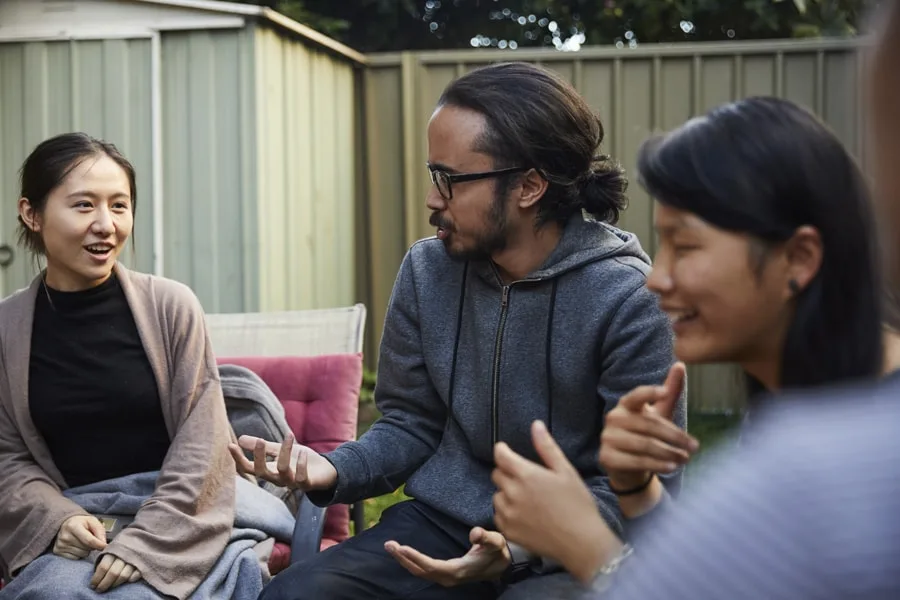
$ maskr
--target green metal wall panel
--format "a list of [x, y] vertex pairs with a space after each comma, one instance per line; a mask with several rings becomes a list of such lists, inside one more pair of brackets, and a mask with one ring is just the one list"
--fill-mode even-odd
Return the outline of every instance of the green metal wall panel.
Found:
[[256, 45], [258, 124], [258, 192], [261, 308], [265, 310], [301, 309], [349, 305], [356, 301], [357, 153], [356, 118], [356, 78], [354, 67], [346, 61], [309, 47], [298, 40], [278, 35], [272, 29], [255, 29]]
[[252, 31], [244, 30], [165, 32], [162, 37], [163, 157], [164, 201], [165, 275], [186, 283], [193, 289], [208, 312], [239, 312], [257, 310], [259, 290], [257, 277], [259, 240], [255, 233], [256, 212], [255, 207], [255, 97], [245, 91], [253, 87], [254, 75]]

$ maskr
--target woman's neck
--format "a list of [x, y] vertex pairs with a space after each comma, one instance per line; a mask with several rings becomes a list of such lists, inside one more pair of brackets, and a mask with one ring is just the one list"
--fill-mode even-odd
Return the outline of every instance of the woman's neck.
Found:
[[885, 329], [883, 340], [884, 347], [882, 373], [884, 376], [900, 369], [900, 332], [890, 329]]
[[794, 308], [791, 307], [780, 315], [778, 320], [766, 334], [758, 337], [755, 344], [747, 348], [738, 363], [746, 373], [758, 381], [767, 392], [773, 392], [778, 390], [782, 387], [783, 381], [782, 362], [790, 326], [794, 318]]
[[99, 286], [108, 280], [112, 274], [112, 271], [97, 279], [88, 278], [63, 268], [57, 268], [48, 264], [43, 276], [44, 284], [55, 291], [66, 292], [75, 292], [84, 291]]
[[742, 369], [762, 385], [765, 390], [769, 392], [775, 391], [780, 388], [781, 383], [780, 370], [781, 370], [780, 361], [774, 361], [770, 359], [751, 362], [744, 362], [740, 364]]
[[[781, 386], [780, 375], [780, 360], [776, 361], [769, 360], [749, 361], [741, 363], [741, 367], [751, 376], [755, 378], [767, 391], [776, 391]], [[883, 336], [883, 361], [881, 374], [886, 375], [900, 370], [900, 332], [886, 327]]]

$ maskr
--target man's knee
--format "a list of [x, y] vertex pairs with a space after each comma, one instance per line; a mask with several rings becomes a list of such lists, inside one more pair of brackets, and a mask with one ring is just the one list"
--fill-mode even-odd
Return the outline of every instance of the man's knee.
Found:
[[588, 590], [567, 573], [554, 573], [552, 574], [532, 577], [510, 587], [501, 595], [499, 600], [538, 600], [548, 598], [559, 600], [579, 600], [585, 597]]
[[332, 569], [313, 559], [296, 564], [276, 575], [264, 589], [258, 600], [347, 600], [361, 597], [353, 579], [343, 572]]

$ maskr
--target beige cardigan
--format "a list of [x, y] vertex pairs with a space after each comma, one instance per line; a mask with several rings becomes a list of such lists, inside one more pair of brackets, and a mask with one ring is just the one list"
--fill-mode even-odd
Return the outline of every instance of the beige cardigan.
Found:
[[[139, 568], [145, 581], [162, 593], [183, 599], [190, 595], [211, 570], [227, 544], [233, 526], [235, 494], [235, 466], [226, 446], [233, 434], [228, 421], [214, 356], [206, 333], [203, 310], [192, 291], [180, 283], [127, 270], [118, 264], [116, 270], [159, 387], [163, 415], [171, 440], [153, 496], [140, 509], [133, 523], [119, 534], [104, 550]], [[36, 295], [41, 288], [40, 279], [0, 302], [0, 568], [9, 578], [50, 548], [63, 521], [85, 511], [59, 493], [67, 487], [32, 421], [28, 401], [28, 381], [31, 333]], [[103, 435], [87, 431], [83, 435]]]

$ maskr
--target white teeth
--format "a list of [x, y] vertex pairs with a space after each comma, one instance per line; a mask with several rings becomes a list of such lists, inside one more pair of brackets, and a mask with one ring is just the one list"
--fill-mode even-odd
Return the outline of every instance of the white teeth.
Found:
[[678, 323], [689, 319], [694, 317], [697, 313], [693, 311], [689, 312], [669, 313], [669, 319], [672, 324]]
[[94, 252], [101, 253], [111, 250], [111, 246], [101, 245], [93, 245], [86, 247], [88, 251]]

